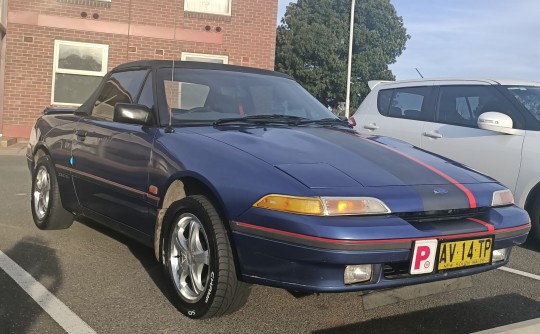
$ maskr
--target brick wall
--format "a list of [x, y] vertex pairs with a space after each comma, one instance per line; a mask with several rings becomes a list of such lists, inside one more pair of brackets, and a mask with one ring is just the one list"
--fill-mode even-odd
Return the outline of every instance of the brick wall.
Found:
[[[180, 59], [181, 52], [227, 55], [231, 64], [270, 69], [274, 67], [275, 34], [277, 10], [277, 0], [231, 0], [231, 16], [194, 13], [184, 13], [184, 0], [113, 0], [110, 4], [86, 0], [9, 0], [9, 31], [7, 37], [5, 85], [4, 92], [3, 129], [3, 136], [28, 137], [30, 128], [43, 109], [51, 104], [51, 93], [53, 77], [53, 63], [54, 41], [59, 40], [104, 44], [109, 44], [108, 69], [122, 63], [141, 59]], [[156, 37], [147, 37], [150, 30], [155, 32]], [[87, 13], [86, 19], [81, 17], [82, 11]], [[94, 13], [99, 15], [98, 19], [91, 18]], [[174, 34], [173, 26], [177, 28]]]
[[3, 119], [4, 91], [5, 65], [6, 43], [7, 21], [7, 0], [0, 0], [0, 136], [2, 136], [3, 130], [2, 123], [3, 125]]

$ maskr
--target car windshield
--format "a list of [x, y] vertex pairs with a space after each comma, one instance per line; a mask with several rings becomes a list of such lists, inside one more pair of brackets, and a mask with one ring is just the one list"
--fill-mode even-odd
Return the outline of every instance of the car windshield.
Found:
[[161, 69], [159, 74], [168, 107], [171, 113], [171, 120], [173, 125], [179, 125], [185, 123], [205, 121], [212, 122], [230, 119], [241, 119], [245, 117], [249, 120], [258, 119], [259, 121], [267, 116], [273, 123], [281, 120], [319, 120], [338, 119], [333, 114], [298, 84], [294, 81], [286, 78], [257, 74], [217, 70], [176, 68], [173, 75], [171, 69]]
[[519, 102], [540, 122], [540, 87], [536, 86], [508, 86], [506, 87]]

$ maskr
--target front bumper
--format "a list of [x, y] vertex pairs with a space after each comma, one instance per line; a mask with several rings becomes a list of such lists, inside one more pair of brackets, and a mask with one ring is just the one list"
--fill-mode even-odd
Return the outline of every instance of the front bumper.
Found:
[[[440, 230], [429, 229], [420, 232], [417, 226], [409, 231], [416, 230], [416, 235], [405, 234], [396, 217], [375, 218], [380, 220], [380, 229], [388, 229], [384, 240], [377, 232], [375, 238], [370, 238], [362, 232], [362, 224], [368, 231], [372, 218], [347, 217], [342, 219], [350, 222], [348, 228], [338, 222], [333, 228], [348, 231], [349, 238], [328, 238], [317, 234], [317, 218], [291, 215], [290, 219], [313, 220], [311, 230], [303, 232], [280, 229], [244, 222], [235, 222], [231, 224], [234, 243], [237, 253], [241, 279], [247, 282], [305, 292], [329, 292], [368, 291], [429, 282], [470, 275], [494, 269], [507, 263], [510, 251], [504, 260], [481, 266], [443, 271], [422, 275], [409, 275], [409, 270], [414, 241], [423, 239], [456, 240], [494, 235], [494, 249], [508, 248], [525, 242], [530, 227], [528, 217], [523, 210], [513, 207], [491, 209], [486, 218], [493, 218], [489, 221], [499, 228], [488, 228], [479, 224], [475, 227], [478, 231], [468, 231], [462, 225], [460, 230], [448, 228], [453, 222], [440, 221], [432, 226], [441, 226]], [[344, 284], [344, 272], [346, 265], [372, 264], [372, 275], [370, 281], [348, 285]], [[253, 213], [252, 218], [266, 213], [259, 211]], [[266, 212], [278, 219], [281, 214]], [[515, 222], [510, 226], [506, 226], [510, 218]], [[362, 238], [353, 236], [357, 234], [364, 234]], [[401, 231], [397, 236], [392, 230]], [[356, 229], [350, 227], [356, 221]]]

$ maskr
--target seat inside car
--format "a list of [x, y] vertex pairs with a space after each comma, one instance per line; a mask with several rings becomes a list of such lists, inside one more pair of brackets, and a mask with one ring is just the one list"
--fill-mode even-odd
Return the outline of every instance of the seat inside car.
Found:
[[224, 113], [243, 115], [243, 107], [239, 98], [232, 96], [218, 93], [214, 93], [209, 95], [205, 105], [214, 111]]
[[407, 118], [413, 119], [417, 119], [417, 120], [421, 119], [421, 112], [420, 110], [416, 110], [411, 109], [403, 111], [403, 115]]
[[397, 117], [401, 117], [403, 116], [401, 108], [393, 106], [391, 107], [390, 107], [388, 115], [391, 116]]
[[456, 97], [451, 95], [443, 95], [440, 101], [439, 106], [439, 119], [446, 123], [458, 125], [471, 125], [472, 121], [464, 118], [458, 111], [456, 105]]

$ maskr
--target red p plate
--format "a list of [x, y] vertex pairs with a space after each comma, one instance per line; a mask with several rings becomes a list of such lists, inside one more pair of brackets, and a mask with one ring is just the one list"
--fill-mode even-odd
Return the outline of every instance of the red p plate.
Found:
[[410, 273], [411, 275], [424, 274], [432, 273], [434, 269], [435, 265], [435, 261], [438, 242], [435, 238], [430, 240], [422, 240], [414, 242], [413, 251], [413, 257], [412, 257]]

